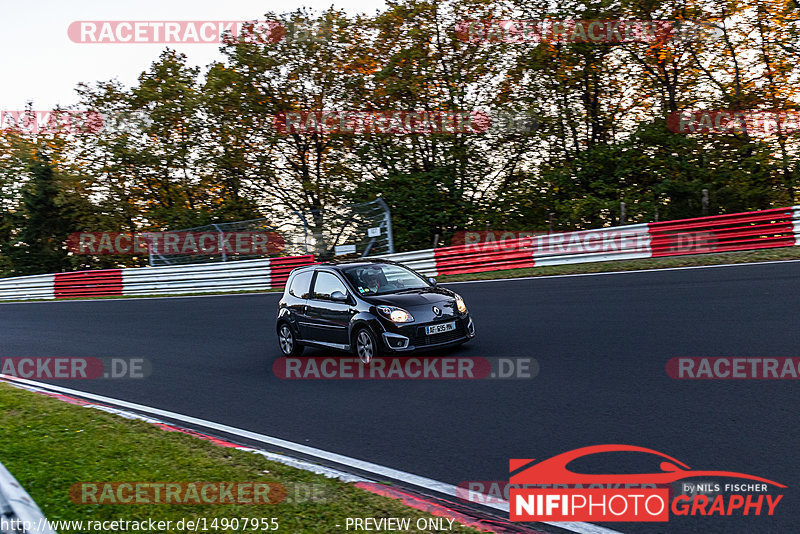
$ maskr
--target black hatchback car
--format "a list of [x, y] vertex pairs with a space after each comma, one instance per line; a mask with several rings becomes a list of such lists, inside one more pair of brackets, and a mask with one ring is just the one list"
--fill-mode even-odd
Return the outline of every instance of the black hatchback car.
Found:
[[278, 307], [277, 330], [281, 350], [285, 356], [300, 356], [305, 345], [351, 351], [365, 364], [380, 353], [407, 353], [412, 351], [458, 345], [467, 342], [475, 336], [475, 329], [463, 299], [456, 293], [438, 286], [433, 278], [427, 279], [413, 270], [393, 262], [372, 260], [349, 263], [312, 265], [298, 268], [291, 272]]

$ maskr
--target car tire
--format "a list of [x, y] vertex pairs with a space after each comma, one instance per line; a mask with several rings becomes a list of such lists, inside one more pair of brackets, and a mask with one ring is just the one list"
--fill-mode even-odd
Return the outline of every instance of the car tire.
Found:
[[375, 337], [369, 328], [363, 327], [355, 332], [353, 339], [353, 353], [362, 363], [369, 364], [374, 357], [378, 356], [379, 352], [379, 346]]
[[297, 357], [301, 355], [304, 349], [303, 345], [299, 343], [290, 326], [286, 323], [281, 323], [278, 328], [278, 337], [280, 349], [284, 356], [289, 357]]

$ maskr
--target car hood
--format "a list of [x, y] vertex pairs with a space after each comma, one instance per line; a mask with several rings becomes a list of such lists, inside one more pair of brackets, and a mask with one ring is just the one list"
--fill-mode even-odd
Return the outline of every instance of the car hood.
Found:
[[[361, 297], [367, 302], [374, 305], [383, 305], [400, 307], [411, 313], [417, 323], [433, 321], [444, 318], [453, 317], [458, 315], [455, 303], [454, 293], [441, 288], [430, 288], [419, 291], [366, 297]], [[440, 316], [433, 313], [434, 305], [442, 311]]]

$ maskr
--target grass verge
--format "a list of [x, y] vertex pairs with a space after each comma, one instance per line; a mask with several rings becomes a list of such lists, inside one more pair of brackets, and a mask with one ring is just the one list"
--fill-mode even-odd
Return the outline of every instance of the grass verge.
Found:
[[[390, 517], [409, 518], [414, 526], [418, 518], [433, 518], [429, 514], [404, 506], [398, 501], [360, 490], [352, 485], [270, 461], [254, 453], [221, 447], [189, 435], [165, 431], [142, 421], [130, 420], [94, 409], [89, 409], [0, 383], [0, 459], [41, 508], [49, 520], [78, 520], [91, 521], [122, 520], [139, 521], [151, 518], [157, 521], [206, 518], [210, 526], [213, 518], [277, 518], [278, 532], [305, 533], [343, 532], [347, 517]], [[122, 505], [74, 504], [68, 496], [69, 487], [76, 482], [179, 482], [202, 481], [235, 482], [277, 482], [289, 488], [289, 495], [308, 495], [307, 488], [313, 488], [318, 501], [291, 497], [278, 504], [259, 505], [205, 504], [129, 504]], [[251, 528], [240, 529], [178, 530], [174, 528], [157, 532], [262, 532]], [[473, 533], [478, 531], [453, 523], [453, 532]], [[98, 532], [84, 527], [80, 532]], [[80, 531], [61, 528], [60, 532]]]

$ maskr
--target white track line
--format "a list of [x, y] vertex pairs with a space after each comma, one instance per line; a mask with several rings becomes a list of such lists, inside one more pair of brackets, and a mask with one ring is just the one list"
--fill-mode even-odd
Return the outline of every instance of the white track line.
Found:
[[[81, 391], [11, 376], [0, 374], [0, 379], [25, 384], [49, 391], [72, 395], [178, 421], [189, 424], [203, 427], [278, 447], [373, 474], [382, 476], [414, 486], [458, 498], [456, 486], [391, 468], [292, 442], [258, 433], [182, 414]], [[616, 531], [588, 523], [574, 522], [543, 522], [543, 523], [581, 534], [622, 534]], [[484, 505], [507, 514], [509, 510], [508, 502]]]

